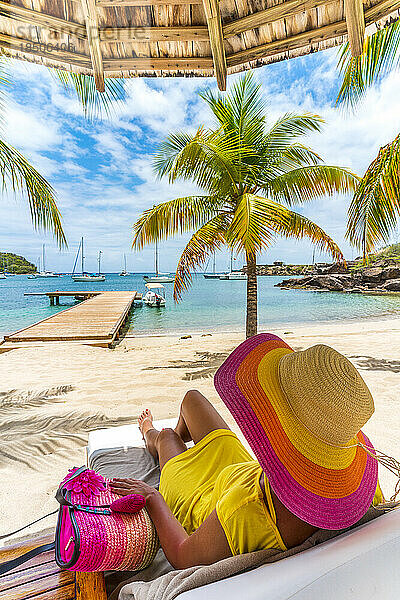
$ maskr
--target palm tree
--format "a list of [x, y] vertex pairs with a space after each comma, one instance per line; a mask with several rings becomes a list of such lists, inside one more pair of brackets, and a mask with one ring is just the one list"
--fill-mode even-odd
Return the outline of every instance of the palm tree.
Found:
[[257, 291], [256, 258], [262, 250], [269, 247], [277, 235], [299, 239], [307, 237], [321, 249], [328, 251], [335, 260], [343, 260], [341, 251], [332, 239], [317, 225], [288, 207], [311, 200], [320, 195], [348, 192], [355, 189], [357, 177], [345, 169], [323, 165], [319, 156], [313, 151], [299, 142], [298, 138], [306, 133], [320, 130], [322, 119], [315, 115], [285, 114], [268, 129], [265, 107], [260, 85], [256, 83], [250, 72], [238, 80], [228, 95], [206, 91], [200, 94], [211, 110], [216, 120], [216, 126], [211, 129], [200, 127], [194, 134], [186, 133], [171, 134], [161, 145], [154, 161], [154, 167], [159, 177], [168, 177], [169, 181], [188, 180], [197, 184], [205, 193], [164, 202], [144, 212], [134, 226], [133, 246], [141, 250], [145, 245], [170, 236], [195, 230], [178, 261], [173, 296], [177, 302], [191, 281], [191, 270], [205, 262], [210, 254], [225, 246], [245, 255], [247, 275], [247, 306], [246, 333], [248, 337], [257, 333]]
[[[399, 183], [400, 147], [400, 133], [393, 141], [380, 148], [377, 156], [369, 166], [365, 174], [360, 181], [350, 206], [347, 233], [348, 240], [363, 251], [364, 262], [368, 261], [368, 255], [376, 249], [379, 244], [387, 243], [398, 222], [400, 214], [400, 187]], [[336, 103], [355, 109], [369, 87], [378, 82], [393, 69], [397, 69], [400, 64], [400, 20], [396, 22], [370, 36], [366, 36], [362, 56], [352, 58], [349, 47], [346, 43], [340, 51], [338, 67], [342, 76], [342, 83]]]
[[[33, 223], [35, 228], [40, 227], [52, 231], [60, 247], [66, 246], [66, 240], [62, 225], [61, 217], [57, 204], [55, 191], [42, 175], [38, 172], [20, 152], [4, 140], [0, 138], [0, 178], [3, 192], [9, 190], [26, 195]], [[101, 94], [95, 89], [94, 78], [90, 76], [70, 73], [59, 70], [49, 69], [61, 81], [65, 88], [76, 93], [81, 103], [85, 116], [90, 118], [99, 116], [103, 113], [109, 114], [110, 108], [123, 97], [123, 81], [114, 79], [107, 79], [105, 92]], [[3, 120], [1, 116], [5, 109], [6, 101], [5, 88], [10, 85], [11, 78], [9, 70], [10, 62], [6, 55], [0, 52], [0, 131]]]

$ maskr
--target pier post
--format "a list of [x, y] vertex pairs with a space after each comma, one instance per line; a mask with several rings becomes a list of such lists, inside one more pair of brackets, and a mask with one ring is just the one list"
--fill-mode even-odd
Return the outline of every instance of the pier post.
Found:
[[55, 299], [56, 301], [56, 305], [59, 305], [60, 303], [60, 297], [58, 296], [57, 295]]
[[54, 296], [50, 296], [50, 305], [53, 306], [54, 306]]

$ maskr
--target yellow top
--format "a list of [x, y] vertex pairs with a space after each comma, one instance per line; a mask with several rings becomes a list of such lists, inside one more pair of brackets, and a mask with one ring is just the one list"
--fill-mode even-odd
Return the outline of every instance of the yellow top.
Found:
[[[259, 480], [263, 472], [260, 466], [250, 455], [232, 431], [220, 429], [212, 432], [203, 438], [198, 444], [168, 461], [162, 470], [159, 490], [173, 513], [189, 535], [193, 533], [215, 509], [226, 536], [232, 555], [236, 555], [268, 548], [287, 550], [276, 525], [276, 517], [268, 481], [264, 474], [265, 493], [268, 507], [264, 502]], [[374, 505], [382, 502], [382, 494], [378, 485], [374, 500]]]

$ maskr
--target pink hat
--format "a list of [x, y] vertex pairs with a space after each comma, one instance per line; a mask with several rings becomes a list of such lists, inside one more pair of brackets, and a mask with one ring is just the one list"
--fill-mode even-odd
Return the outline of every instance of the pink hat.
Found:
[[365, 383], [356, 369], [348, 359], [328, 346], [318, 345], [301, 352], [294, 352], [282, 339], [272, 334], [259, 334], [240, 344], [219, 368], [214, 379], [216, 389], [235, 419], [267, 476], [272, 489], [281, 502], [294, 514], [304, 521], [320, 528], [336, 530], [351, 526], [363, 516], [372, 502], [377, 488], [378, 467], [373, 446], [361, 429], [374, 411], [373, 399]]

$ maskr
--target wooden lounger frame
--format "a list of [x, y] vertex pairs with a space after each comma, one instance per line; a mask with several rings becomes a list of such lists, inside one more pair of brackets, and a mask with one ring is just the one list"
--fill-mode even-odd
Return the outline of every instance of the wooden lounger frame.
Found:
[[[54, 550], [39, 555], [0, 577], [0, 600], [107, 600], [104, 577], [103, 573], [77, 573], [60, 569], [54, 559]], [[40, 545], [50, 543], [54, 537], [50, 535], [45, 537], [37, 537], [33, 539], [0, 549], [0, 564], [16, 558]]]

